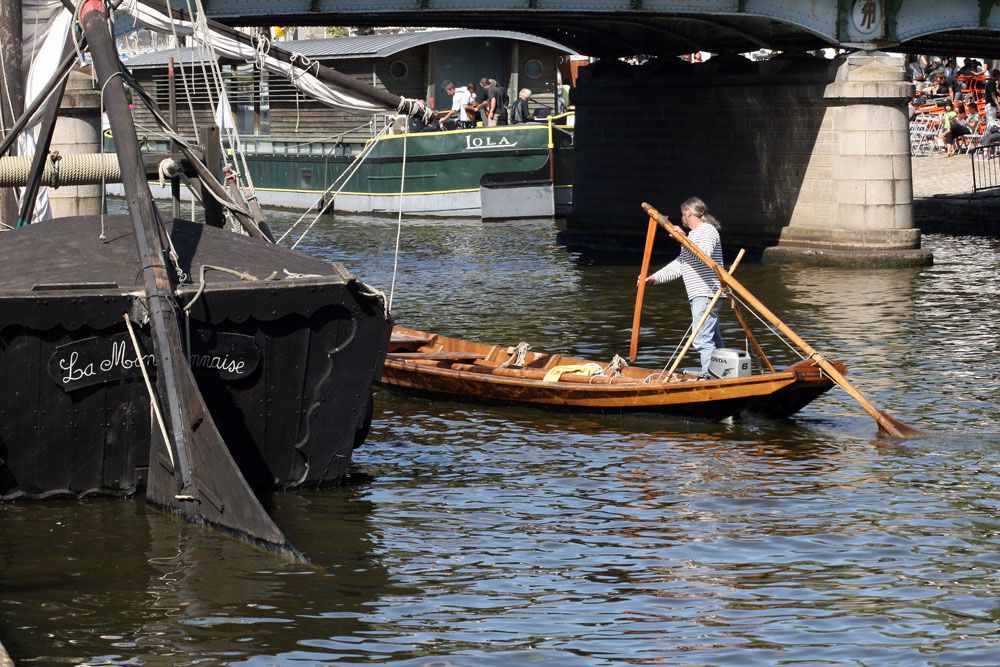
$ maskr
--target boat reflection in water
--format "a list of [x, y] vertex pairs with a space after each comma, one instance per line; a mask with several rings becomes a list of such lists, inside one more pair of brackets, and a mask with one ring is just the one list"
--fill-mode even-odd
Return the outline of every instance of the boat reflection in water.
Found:
[[[5, 513], [3, 535], [18, 538], [4, 541], [4, 589], [6, 598], [18, 601], [14, 615], [3, 616], [5, 621], [17, 620], [20, 631], [5, 633], [4, 644], [11, 654], [41, 664], [122, 664], [135, 658], [158, 664], [186, 663], [188, 656], [218, 664], [237, 662], [240, 658], [320, 660], [331, 658], [323, 639], [358, 635], [372, 630], [367, 609], [390, 583], [386, 568], [373, 553], [371, 515], [375, 508], [362, 486], [350, 485], [304, 494], [278, 494], [267, 508], [289, 537], [312, 560], [312, 565], [297, 564], [178, 522], [140, 504], [105, 498], [85, 504], [62, 502], [36, 503]], [[33, 551], [41, 544], [49, 545], [47, 557], [39, 559]], [[316, 601], [311, 611], [300, 606], [305, 598]]]

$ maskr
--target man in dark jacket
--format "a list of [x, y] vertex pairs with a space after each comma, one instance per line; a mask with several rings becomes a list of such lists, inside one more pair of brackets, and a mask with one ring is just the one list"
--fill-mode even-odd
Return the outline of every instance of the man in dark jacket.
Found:
[[512, 106], [510, 119], [512, 125], [530, 122], [533, 118], [528, 106], [528, 100], [532, 93], [531, 89], [521, 89], [516, 100]]
[[507, 124], [507, 105], [509, 102], [507, 96], [506, 89], [498, 84], [495, 79], [489, 79], [487, 91], [487, 100], [485, 107], [486, 125], [490, 127]]

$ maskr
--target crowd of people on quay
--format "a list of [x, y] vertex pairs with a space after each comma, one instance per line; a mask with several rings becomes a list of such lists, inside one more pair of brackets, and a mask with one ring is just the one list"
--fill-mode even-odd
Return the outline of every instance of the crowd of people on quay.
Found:
[[996, 148], [977, 152], [977, 159], [987, 160], [1000, 154], [1000, 124], [997, 119], [997, 108], [1000, 103], [998, 88], [1000, 81], [1000, 61], [971, 58], [960, 59], [952, 57], [909, 55], [907, 59], [907, 76], [915, 85], [915, 94], [909, 105], [912, 146], [917, 147], [928, 143], [933, 152], [952, 156], [979, 146]]

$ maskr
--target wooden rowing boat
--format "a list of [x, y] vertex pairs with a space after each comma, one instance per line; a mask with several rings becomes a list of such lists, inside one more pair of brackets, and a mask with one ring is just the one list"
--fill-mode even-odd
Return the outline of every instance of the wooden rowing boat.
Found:
[[831, 388], [833, 383], [812, 360], [805, 359], [782, 370], [743, 377], [703, 380], [681, 371], [668, 377], [661, 371], [628, 365], [615, 372], [608, 363], [528, 351], [519, 366], [515, 347], [478, 343], [398, 326], [393, 329], [380, 383], [396, 389], [467, 400], [522, 404], [549, 409], [606, 412], [649, 412], [714, 420], [750, 415], [776, 419], [790, 416]]

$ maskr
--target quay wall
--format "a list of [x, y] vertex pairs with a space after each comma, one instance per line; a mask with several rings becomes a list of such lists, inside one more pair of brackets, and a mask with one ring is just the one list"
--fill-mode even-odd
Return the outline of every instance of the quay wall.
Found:
[[930, 254], [920, 250], [920, 232], [914, 226], [906, 98], [913, 88], [903, 80], [902, 65], [885, 56], [857, 55], [831, 60], [801, 54], [755, 63], [740, 57], [717, 57], [696, 65], [675, 59], [638, 66], [606, 60], [590, 65], [574, 93], [576, 112], [574, 208], [567, 222], [567, 233], [643, 235], [646, 225], [640, 202], [647, 201], [679, 223], [678, 205], [690, 196], [701, 196], [723, 224], [726, 244], [765, 248], [764, 259], [811, 259], [822, 263], [927, 264]]

